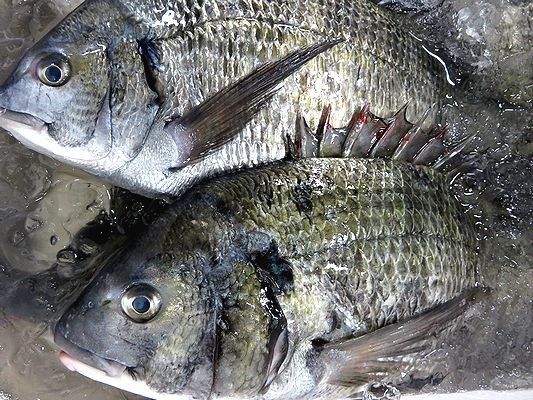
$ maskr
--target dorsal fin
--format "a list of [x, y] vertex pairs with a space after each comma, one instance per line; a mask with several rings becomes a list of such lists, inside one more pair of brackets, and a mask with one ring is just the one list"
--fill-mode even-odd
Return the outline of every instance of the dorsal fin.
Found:
[[168, 123], [165, 128], [177, 144], [179, 151], [179, 157], [175, 161], [174, 168], [178, 169], [195, 162], [219, 148], [237, 135], [265, 104], [269, 101], [279, 88], [280, 83], [313, 58], [341, 42], [341, 40], [332, 40], [297, 50], [274, 62], [264, 64], [243, 78], [221, 90], [200, 104], [194, 107], [181, 117]]
[[332, 112], [331, 106], [325, 107], [315, 135], [300, 114], [298, 120], [295, 141], [288, 144], [289, 156], [293, 158], [318, 157], [348, 157], [371, 158], [388, 158], [420, 165], [430, 166], [439, 171], [453, 173], [454, 169], [460, 166], [463, 172], [474, 169], [476, 162], [467, 152], [463, 153], [467, 145], [472, 141], [473, 137], [469, 137], [454, 145], [445, 145], [444, 140], [447, 130], [446, 126], [442, 128], [432, 127], [427, 131], [423, 128], [425, 121], [431, 110], [430, 108], [414, 125], [406, 119], [407, 103], [391, 118], [387, 119], [375, 116], [370, 110], [370, 104], [365, 104], [360, 110], [355, 112], [346, 127], [340, 128], [334, 128], [328, 123]]
[[413, 126], [406, 118], [406, 112], [408, 104], [406, 103], [392, 118], [389, 122], [381, 138], [372, 149], [371, 157], [391, 157], [397, 147], [399, 142]]

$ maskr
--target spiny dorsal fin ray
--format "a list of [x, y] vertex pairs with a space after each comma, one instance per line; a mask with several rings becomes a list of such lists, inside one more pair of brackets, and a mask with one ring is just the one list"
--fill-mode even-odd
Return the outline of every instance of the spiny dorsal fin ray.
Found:
[[279, 60], [261, 66], [243, 78], [221, 90], [200, 104], [194, 107], [181, 117], [167, 124], [165, 129], [175, 141], [180, 151], [179, 159], [175, 160], [174, 170], [199, 160], [222, 146], [238, 134], [244, 127], [273, 96], [278, 91], [280, 83], [309, 61], [342, 41], [343, 40], [333, 40], [306, 47], [290, 53]]
[[432, 109], [428, 109], [422, 116], [413, 126], [411, 130], [401, 139], [399, 145], [393, 154], [392, 159], [409, 162], [412, 161], [417, 153], [429, 139], [428, 134], [424, 131], [423, 127]]
[[296, 147], [295, 148], [295, 158], [310, 157], [318, 157], [319, 140], [317, 136], [313, 134], [307, 122], [303, 116], [298, 112], [297, 119], [297, 130], [295, 138]]
[[432, 167], [440, 171], [447, 172], [452, 171], [459, 161], [462, 164], [469, 161], [473, 163], [477, 161], [478, 155], [476, 154], [468, 153], [464, 154], [465, 149], [472, 143], [476, 136], [475, 135], [471, 135], [458, 142], [455, 146], [451, 147], [440, 159], [436, 161]]
[[428, 140], [412, 160], [413, 163], [419, 165], [429, 165], [433, 164], [436, 160], [444, 154], [446, 150], [443, 143], [444, 137], [449, 127], [445, 126], [445, 127], [437, 131], [432, 138]]
[[340, 353], [340, 357], [343, 361], [340, 367], [330, 372], [327, 379], [328, 383], [341, 386], [356, 386], [377, 381], [386, 381], [389, 376], [399, 370], [405, 362], [403, 358], [407, 355], [415, 355], [425, 350], [432, 336], [446, 328], [448, 324], [465, 312], [470, 305], [486, 296], [488, 290], [484, 288], [472, 288], [453, 299], [437, 306], [407, 321], [395, 323], [358, 337], [342, 340], [322, 345], [322, 356], [327, 356], [331, 352]]
[[369, 104], [365, 104], [361, 110], [354, 112], [347, 127], [344, 141], [342, 142], [339, 155], [343, 157], [348, 157], [359, 135], [361, 126], [369, 111]]
[[407, 102], [394, 116], [385, 130], [381, 138], [373, 148], [370, 154], [371, 157], [391, 157], [397, 147], [399, 142], [413, 126], [406, 118], [406, 112], [408, 104]]
[[350, 122], [351, 124], [351, 128], [348, 134], [344, 145], [343, 154], [344, 157], [357, 157], [364, 158], [369, 156], [372, 149], [382, 136], [387, 127], [387, 123], [383, 120], [373, 115], [370, 111], [370, 105], [366, 104], [358, 115], [358, 118], [354, 121], [355, 113]]
[[420, 119], [414, 125], [406, 119], [407, 103], [392, 118], [386, 119], [375, 116], [370, 110], [370, 106], [367, 102], [359, 111], [354, 112], [350, 121], [345, 128], [333, 128], [329, 122], [332, 111], [331, 106], [324, 107], [315, 135], [304, 118], [300, 113], [298, 117], [295, 141], [289, 143], [293, 151], [288, 150], [288, 155], [293, 158], [310, 157], [329, 157], [388, 158], [420, 165], [425, 165], [444, 172], [449, 172], [453, 170], [452, 166], [465, 166], [464, 162], [467, 158], [472, 169], [476, 166], [463, 152], [474, 136], [469, 137], [450, 147], [444, 144], [444, 137], [447, 132], [447, 126], [442, 128], [430, 127], [428, 132], [423, 128], [427, 118], [433, 110], [429, 108]]
[[[326, 132], [330, 127], [331, 129], [330, 121], [331, 109], [331, 105], [329, 105], [323, 109], [318, 125], [315, 135], [319, 142], [319, 146], [323, 140], [326, 134]], [[318, 146], [318, 152], [320, 152], [320, 148]]]

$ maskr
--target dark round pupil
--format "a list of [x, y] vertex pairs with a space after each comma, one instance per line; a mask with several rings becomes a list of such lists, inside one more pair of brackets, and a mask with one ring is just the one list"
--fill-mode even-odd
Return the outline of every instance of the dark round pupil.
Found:
[[138, 296], [133, 300], [132, 305], [133, 308], [137, 313], [142, 314], [146, 313], [150, 308], [150, 302], [148, 298], [144, 296]]
[[53, 64], [49, 66], [48, 66], [45, 71], [45, 76], [47, 80], [53, 83], [56, 83], [60, 81], [62, 77], [62, 73], [61, 69], [57, 66]]

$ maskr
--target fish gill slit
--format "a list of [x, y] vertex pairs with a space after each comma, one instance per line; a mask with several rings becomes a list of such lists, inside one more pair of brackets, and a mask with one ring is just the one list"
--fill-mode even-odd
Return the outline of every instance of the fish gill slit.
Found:
[[157, 49], [152, 40], [146, 38], [137, 40], [139, 52], [144, 69], [144, 73], [148, 87], [157, 95], [156, 101], [159, 106], [164, 102], [165, 98], [158, 82], [158, 72], [162, 71], [163, 67], [160, 60], [160, 56]]

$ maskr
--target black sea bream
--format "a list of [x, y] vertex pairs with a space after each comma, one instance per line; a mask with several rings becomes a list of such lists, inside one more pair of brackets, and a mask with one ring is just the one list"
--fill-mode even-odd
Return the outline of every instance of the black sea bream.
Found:
[[[448, 179], [441, 171], [451, 167], [456, 149], [443, 156], [441, 147], [433, 139], [416, 151], [420, 144], [419, 127], [411, 127], [400, 140], [397, 133], [407, 128], [403, 118], [386, 122], [372, 117], [365, 111], [356, 114], [347, 129], [335, 130], [325, 123], [317, 135], [307, 135], [308, 130], [298, 131], [299, 142], [291, 143], [291, 154], [310, 158], [284, 161], [212, 179], [191, 189], [163, 214], [145, 235], [139, 237], [100, 272], [79, 299], [64, 314], [55, 329], [55, 342], [65, 351], [60, 355], [66, 366], [96, 380], [157, 399], [280, 399], [343, 398], [356, 395], [373, 383], [383, 386], [410, 384], [413, 374], [421, 379], [447, 371], [432, 370], [431, 351], [459, 326], [457, 319], [482, 292], [476, 287], [478, 262], [476, 232], [472, 218], [450, 192]], [[309, 155], [340, 155], [381, 153], [392, 150], [392, 159], [358, 158], [313, 158]], [[357, 139], [371, 126], [379, 127], [380, 139], [370, 145]], [[413, 152], [418, 162], [438, 158], [431, 169], [401, 160]], [[416, 370], [423, 358], [427, 367]]]
[[[298, 115], [303, 116], [312, 128], [316, 128], [323, 107], [335, 103], [336, 111], [332, 123], [337, 126], [349, 119], [352, 112], [369, 102], [377, 116], [389, 117], [408, 102], [407, 118], [414, 123], [432, 106], [439, 107], [443, 100], [444, 71], [426, 51], [422, 43], [402, 28], [401, 17], [364, 0], [231, 1], [126, 1], [88, 0], [68, 16], [26, 54], [8, 81], [0, 89], [0, 125], [32, 149], [82, 169], [111, 183], [148, 196], [177, 196], [201, 178], [221, 172], [281, 159], [285, 154], [285, 136], [293, 134]], [[250, 74], [247, 87], [228, 109], [213, 114], [213, 95]], [[245, 113], [240, 125], [228, 124], [228, 114]], [[256, 70], [275, 60], [282, 62], [267, 74]], [[272, 98], [273, 107], [258, 108]], [[283, 58], [299, 50], [299, 57]]]

